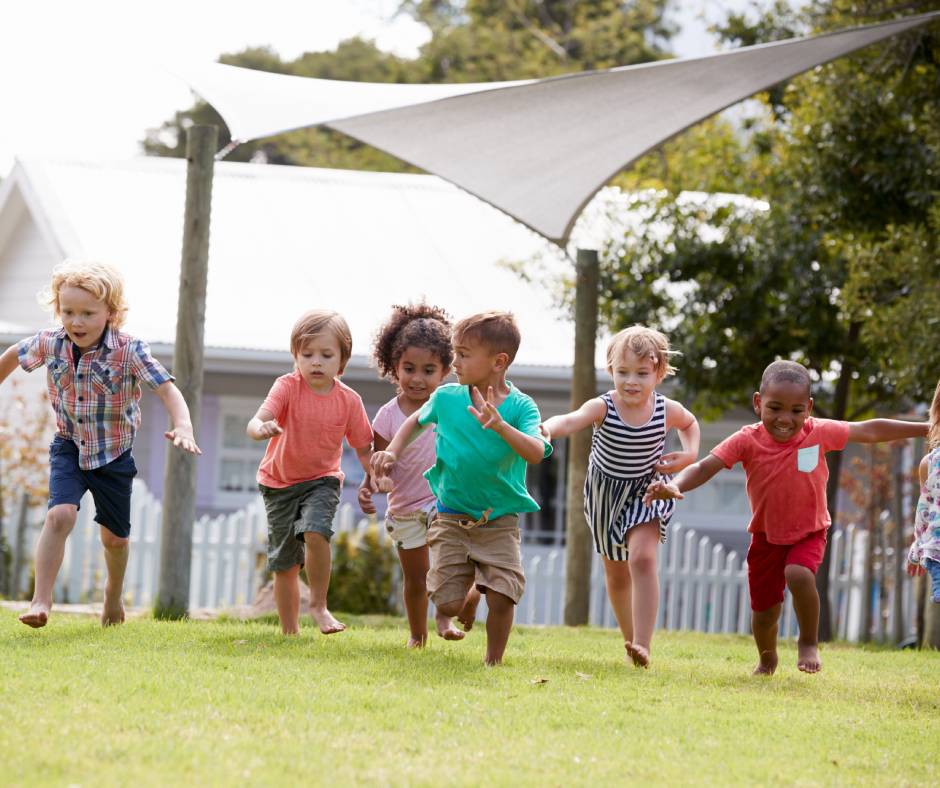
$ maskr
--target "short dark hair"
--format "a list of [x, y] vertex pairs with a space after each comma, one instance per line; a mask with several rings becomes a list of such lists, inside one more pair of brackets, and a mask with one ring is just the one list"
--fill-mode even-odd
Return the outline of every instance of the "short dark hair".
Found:
[[513, 362], [521, 342], [521, 336], [512, 313], [492, 311], [472, 315], [462, 319], [454, 326], [453, 335], [455, 345], [463, 343], [468, 338], [486, 346], [492, 353], [507, 353], [509, 365]]
[[766, 366], [761, 379], [759, 391], [762, 395], [769, 385], [782, 381], [795, 383], [805, 387], [808, 397], [811, 390], [811, 378], [809, 372], [803, 365], [793, 361], [785, 360], [777, 360]]

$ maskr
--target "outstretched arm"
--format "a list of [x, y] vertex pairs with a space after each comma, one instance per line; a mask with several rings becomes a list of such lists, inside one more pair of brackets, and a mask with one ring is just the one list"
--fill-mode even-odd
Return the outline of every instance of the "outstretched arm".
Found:
[[666, 399], [666, 430], [676, 427], [683, 450], [679, 452], [672, 452], [662, 455], [655, 468], [658, 472], [670, 474], [677, 473], [690, 465], [697, 459], [700, 442], [700, 427], [694, 415], [678, 402]]
[[0, 357], [0, 384], [15, 370], [18, 365], [18, 355], [17, 346], [15, 344], [6, 349]]
[[929, 425], [925, 422], [913, 422], [878, 418], [849, 424], [848, 441], [860, 443], [876, 443], [918, 437], [926, 437]]
[[467, 407], [484, 429], [492, 430], [502, 438], [513, 450], [517, 454], [530, 464], [535, 464], [541, 462], [545, 455], [545, 444], [541, 438], [525, 434], [508, 423], [503, 419], [494, 403], [495, 395], [492, 387], [488, 388], [486, 400], [474, 385], [471, 390], [471, 397], [473, 405]]
[[[378, 487], [372, 473], [371, 466], [371, 458], [370, 456], [365, 476], [358, 490], [358, 502], [363, 513], [368, 514], [375, 514], [377, 510], [372, 498], [373, 493], [378, 491]], [[374, 436], [373, 451], [376, 453], [383, 451], [388, 447], [389, 443], [386, 438], [380, 435], [376, 432]]]
[[705, 483], [725, 467], [724, 463], [714, 455], [710, 454], [708, 456], [684, 469], [672, 482], [667, 483], [661, 480], [651, 482], [644, 496], [644, 504], [648, 504], [655, 499], [682, 499], [684, 492], [694, 489]]
[[254, 440], [265, 440], [283, 432], [283, 430], [280, 426], [272, 413], [266, 409], [262, 407], [248, 423], [246, 431], [247, 435]]
[[592, 398], [586, 402], [577, 410], [569, 413], [551, 417], [542, 424], [543, 434], [550, 440], [567, 436], [591, 425], [602, 422], [606, 414], [606, 404], [599, 398]]
[[165, 432], [165, 438], [173, 442], [174, 446], [194, 454], [202, 453], [195, 441], [189, 409], [179, 389], [170, 381], [166, 381], [156, 388], [155, 392], [161, 400], [173, 423], [173, 429]]

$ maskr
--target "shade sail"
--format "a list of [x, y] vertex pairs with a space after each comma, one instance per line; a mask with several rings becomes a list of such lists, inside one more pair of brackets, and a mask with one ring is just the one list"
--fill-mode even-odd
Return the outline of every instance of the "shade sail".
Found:
[[[312, 83], [304, 99], [313, 106], [306, 122], [293, 115], [288, 128], [322, 124], [356, 138], [456, 184], [555, 242], [564, 244], [582, 207], [614, 173], [690, 126], [747, 97], [809, 69], [886, 38], [940, 18], [940, 11], [883, 23], [738, 49], [705, 57], [664, 61], [521, 83], [430, 86], [368, 85], [345, 105], [338, 98], [354, 84], [269, 75], [263, 90], [254, 71], [232, 67], [222, 85], [187, 77], [194, 89], [220, 112], [236, 139], [254, 138], [263, 127], [265, 136], [284, 130], [264, 124], [264, 115], [274, 116], [274, 108], [296, 95], [298, 81]], [[416, 102], [406, 104], [405, 87], [423, 90]], [[353, 114], [341, 116], [347, 106]]]

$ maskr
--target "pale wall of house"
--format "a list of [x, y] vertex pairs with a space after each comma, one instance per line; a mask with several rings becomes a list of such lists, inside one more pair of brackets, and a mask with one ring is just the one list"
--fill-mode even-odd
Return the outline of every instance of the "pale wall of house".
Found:
[[[48, 286], [51, 269], [58, 261], [53, 258], [37, 226], [23, 206], [24, 213], [18, 221], [13, 222], [6, 229], [8, 241], [0, 246], [0, 322], [38, 328], [51, 324], [52, 318], [39, 304], [37, 294]], [[15, 202], [20, 198], [15, 193], [11, 198], [11, 202]], [[10, 222], [9, 216], [4, 223]]]

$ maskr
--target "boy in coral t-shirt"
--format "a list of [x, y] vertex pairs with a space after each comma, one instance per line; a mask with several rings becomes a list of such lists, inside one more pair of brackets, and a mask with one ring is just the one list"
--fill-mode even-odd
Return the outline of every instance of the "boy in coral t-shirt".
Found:
[[327, 609], [327, 595], [331, 571], [331, 526], [340, 498], [344, 475], [341, 469], [342, 445], [345, 437], [367, 470], [374, 436], [360, 396], [338, 379], [351, 355], [352, 341], [346, 321], [334, 311], [312, 311], [299, 318], [291, 334], [291, 348], [296, 370], [277, 379], [259, 410], [248, 424], [247, 435], [256, 440], [270, 440], [256, 476], [268, 518], [268, 568], [274, 575], [275, 600], [283, 634], [299, 634], [299, 568], [304, 564], [310, 590], [310, 611], [322, 634], [332, 634], [346, 629]]
[[927, 424], [886, 419], [874, 419], [856, 423], [811, 418], [810, 375], [804, 366], [791, 361], [775, 361], [764, 370], [759, 391], [753, 394], [753, 407], [761, 422], [744, 427], [714, 448], [709, 456], [683, 470], [671, 483], [653, 482], [647, 492], [647, 498], [683, 498], [682, 493], [699, 487], [724, 468], [743, 463], [752, 515], [748, 530], [753, 535], [747, 558], [753, 632], [760, 660], [753, 674], [772, 675], [777, 667], [777, 629], [785, 587], [790, 589], [799, 627], [797, 668], [811, 674], [821, 669], [818, 648], [819, 599], [814, 578], [824, 556], [827, 531], [831, 523], [827, 506], [826, 487], [829, 475], [824, 453], [843, 449], [847, 442], [872, 443], [922, 436], [927, 434]]

